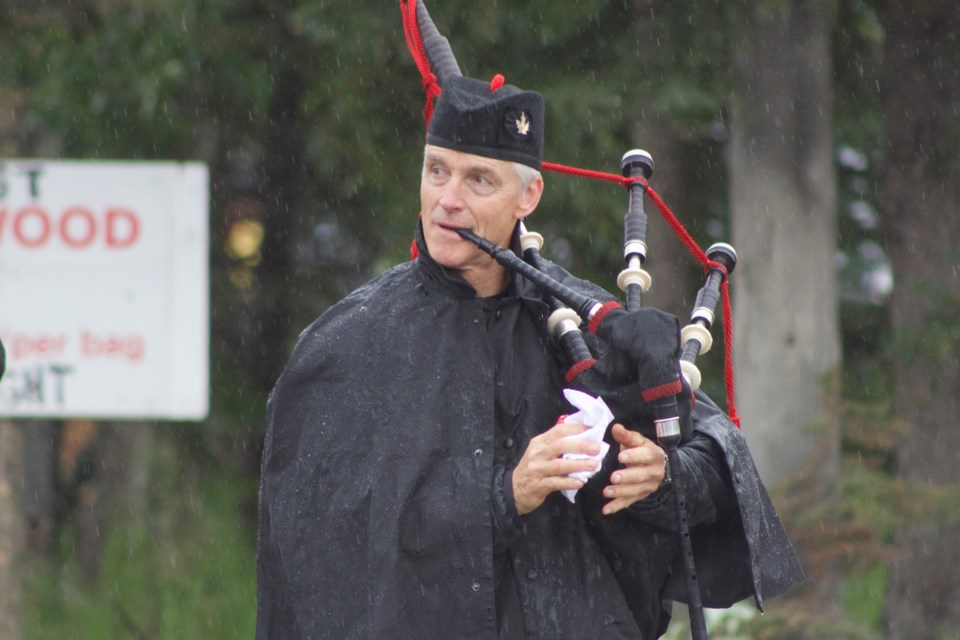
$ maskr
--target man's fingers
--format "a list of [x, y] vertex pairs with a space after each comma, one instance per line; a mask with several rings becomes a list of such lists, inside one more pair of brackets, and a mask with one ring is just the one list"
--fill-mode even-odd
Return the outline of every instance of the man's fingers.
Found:
[[550, 457], [558, 457], [567, 454], [579, 454], [592, 456], [598, 454], [601, 449], [600, 443], [587, 440], [581, 440], [568, 438], [564, 438], [552, 444], [550, 448]]
[[613, 424], [612, 433], [614, 439], [624, 447], [628, 448], [641, 447], [651, 442], [651, 441], [638, 432], [627, 429], [620, 423]]
[[604, 488], [603, 495], [610, 500], [603, 508], [603, 513], [607, 515], [618, 511], [646, 498], [654, 493], [659, 487], [659, 483], [652, 481], [637, 484], [621, 485], [610, 485]]
[[604, 506], [602, 511], [604, 515], [610, 515], [618, 512], [632, 505], [636, 500], [632, 498], [618, 498], [609, 502]]
[[641, 446], [628, 447], [627, 445], [621, 445], [621, 449], [617, 458], [619, 463], [630, 466], [642, 466], [646, 465], [655, 466], [662, 466], [666, 455], [662, 448], [655, 444], [651, 441], [644, 438]]
[[604, 488], [603, 495], [611, 500], [603, 507], [603, 514], [609, 515], [622, 510], [654, 493], [659, 487], [665, 474], [664, 466], [665, 454], [659, 446], [640, 435], [633, 432], [629, 432], [619, 424], [613, 435], [623, 446], [617, 460], [626, 466], [613, 472], [610, 477], [611, 484]]
[[579, 489], [583, 487], [584, 482], [578, 479], [567, 476], [554, 476], [549, 478], [544, 478], [544, 483], [550, 492], [561, 490], [566, 490]]
[[554, 458], [567, 454], [573, 454], [596, 455], [600, 450], [600, 444], [592, 441], [570, 437], [582, 434], [589, 429], [586, 426], [578, 423], [559, 423], [531, 441], [531, 453], [540, 458]]
[[[547, 461], [532, 462], [522, 475], [523, 483], [533, 486], [544, 487], [556, 478], [565, 479], [573, 473], [595, 471], [600, 466], [600, 462], [588, 459], [570, 459], [557, 458]], [[564, 488], [573, 488], [565, 486]]]
[[643, 481], [626, 484], [611, 484], [604, 488], [604, 496], [609, 498], [620, 497], [633, 497], [636, 499], [641, 499], [655, 492], [660, 487], [660, 482], [651, 477]]
[[601, 462], [588, 459], [573, 459], [555, 458], [533, 468], [543, 477], [548, 477], [565, 476], [572, 473], [597, 470]]
[[588, 430], [587, 426], [581, 423], [570, 423], [562, 422], [556, 424], [548, 430], [537, 436], [545, 442], [550, 442], [573, 435], [582, 433]]
[[644, 465], [644, 466], [628, 467], [614, 471], [610, 478], [611, 484], [618, 485], [635, 485], [646, 484], [651, 482], [657, 485], [663, 480], [663, 470], [661, 465]]
[[539, 475], [526, 478], [522, 484], [526, 490], [540, 494], [545, 497], [548, 493], [561, 489], [574, 489], [582, 487], [584, 483], [580, 480], [572, 477], [568, 474], [560, 475]]

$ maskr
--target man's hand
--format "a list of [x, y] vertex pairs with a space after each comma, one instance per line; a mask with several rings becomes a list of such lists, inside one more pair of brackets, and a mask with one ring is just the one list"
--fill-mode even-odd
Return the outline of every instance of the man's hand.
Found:
[[628, 507], [634, 503], [647, 497], [656, 491], [665, 477], [665, 465], [666, 453], [654, 442], [618, 423], [613, 425], [612, 434], [614, 438], [622, 447], [617, 460], [626, 467], [615, 471], [611, 475], [611, 484], [604, 488], [603, 495], [608, 498], [613, 498], [603, 508], [603, 515], [610, 515]]
[[589, 459], [563, 460], [562, 455], [570, 453], [597, 455], [601, 449], [599, 443], [565, 438], [582, 433], [588, 429], [585, 425], [574, 423], [558, 423], [547, 431], [533, 438], [528, 445], [521, 459], [512, 474], [513, 495], [518, 513], [524, 515], [539, 507], [550, 493], [560, 490], [571, 489], [579, 489], [585, 484], [581, 481], [567, 476], [571, 473], [596, 470], [600, 463]]

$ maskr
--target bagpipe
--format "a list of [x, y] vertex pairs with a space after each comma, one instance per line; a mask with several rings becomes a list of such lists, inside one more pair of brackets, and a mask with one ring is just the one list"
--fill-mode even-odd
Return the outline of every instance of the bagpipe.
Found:
[[[622, 177], [543, 162], [546, 170], [618, 182], [628, 189], [628, 204], [624, 219], [624, 266], [616, 282], [625, 295], [624, 301], [601, 301], [563, 284], [548, 274], [548, 264], [540, 254], [544, 238], [520, 225], [522, 257], [465, 229], [457, 230], [461, 237], [473, 243], [510, 272], [519, 274], [540, 288], [552, 309], [546, 328], [561, 347], [568, 365], [564, 378], [570, 386], [604, 399], [616, 420], [656, 441], [666, 451], [677, 520], [680, 550], [683, 560], [693, 638], [707, 638], [686, 510], [678, 447], [691, 436], [693, 393], [700, 387], [701, 375], [695, 360], [713, 346], [712, 329], [720, 305], [723, 309], [727, 364], [725, 370], [729, 416], [739, 426], [733, 403], [732, 368], [730, 362], [732, 334], [727, 283], [738, 259], [734, 248], [719, 242], [702, 252], [647, 182], [653, 173], [653, 158], [645, 150], [628, 150], [621, 160]], [[647, 251], [647, 219], [643, 198], [649, 197], [706, 270], [688, 323], [681, 331], [677, 317], [641, 305], [643, 295], [650, 288], [652, 279], [644, 269]], [[424, 115], [429, 123], [433, 101], [439, 95], [446, 79], [462, 73], [447, 39], [440, 34], [421, 0], [401, 0], [406, 40], [422, 77], [427, 97]], [[600, 346], [596, 355], [583, 334], [582, 326], [595, 336]]]

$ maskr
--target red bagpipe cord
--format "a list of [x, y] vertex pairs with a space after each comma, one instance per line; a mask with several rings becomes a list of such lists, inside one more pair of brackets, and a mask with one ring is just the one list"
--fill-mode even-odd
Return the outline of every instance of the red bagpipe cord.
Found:
[[[543, 162], [541, 168], [552, 172], [592, 179], [614, 182], [628, 188], [634, 182], [642, 183], [647, 194], [669, 226], [706, 271], [716, 267], [726, 274], [721, 285], [724, 347], [724, 377], [729, 419], [740, 429], [740, 419], [735, 406], [735, 382], [732, 358], [732, 345], [733, 339], [732, 314], [726, 270], [724, 266], [711, 260], [690, 235], [663, 200], [643, 178], [629, 178], [614, 174]], [[416, 0], [400, 0], [404, 31], [409, 49], [422, 78], [426, 96], [424, 112], [425, 123], [428, 128], [433, 113], [434, 101], [441, 93], [441, 88], [430, 68], [429, 61], [425, 53], [416, 15]], [[417, 258], [418, 250], [414, 241], [410, 247], [411, 259]], [[502, 76], [497, 75], [490, 88], [503, 83]]]
[[541, 168], [552, 172], [598, 180], [614, 182], [628, 188], [631, 183], [638, 182], [644, 185], [645, 191], [662, 216], [677, 236], [706, 271], [712, 268], [719, 268], [725, 275], [721, 285], [724, 347], [724, 377], [729, 419], [740, 429], [740, 419], [735, 406], [735, 378], [732, 360], [732, 346], [733, 340], [732, 313], [726, 268], [721, 264], [710, 260], [706, 254], [689, 234], [660, 196], [643, 178], [630, 178], [614, 174], [577, 168], [553, 163], [544, 162]]

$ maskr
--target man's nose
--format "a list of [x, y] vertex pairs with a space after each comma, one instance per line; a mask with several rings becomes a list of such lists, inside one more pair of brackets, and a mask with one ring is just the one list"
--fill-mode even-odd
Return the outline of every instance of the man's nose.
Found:
[[444, 185], [439, 202], [440, 206], [446, 210], [451, 211], [461, 210], [464, 206], [461, 189], [464, 187], [462, 181], [453, 177]]

